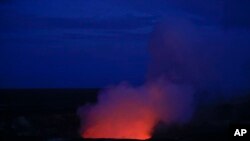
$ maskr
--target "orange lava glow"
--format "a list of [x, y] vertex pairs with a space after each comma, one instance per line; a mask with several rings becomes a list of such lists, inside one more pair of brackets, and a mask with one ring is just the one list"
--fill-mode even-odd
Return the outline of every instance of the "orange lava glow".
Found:
[[[152, 113], [152, 111], [145, 110], [141, 109], [136, 115], [132, 115], [131, 113], [126, 113], [129, 115], [123, 115], [124, 111], [117, 111], [117, 116], [116, 114], [114, 118], [108, 118], [101, 120], [90, 126], [82, 133], [83, 138], [102, 138], [123, 139], [132, 139], [145, 140], [151, 138], [151, 133], [156, 121], [155, 122], [155, 117]], [[125, 110], [130, 112], [130, 109]]]
[[83, 133], [83, 137], [86, 138], [103, 138], [122, 139], [132, 139], [145, 140], [150, 138], [151, 137], [150, 132], [151, 134], [151, 125], [143, 122], [146, 122], [144, 121], [136, 121], [136, 122], [131, 124], [127, 123], [120, 123], [119, 125], [115, 125], [112, 127], [110, 127], [104, 123], [103, 124], [99, 124], [88, 129]]
[[[148, 101], [142, 99], [140, 93], [137, 91], [131, 90], [125, 90], [124, 88], [123, 92], [118, 95], [112, 93], [111, 91], [109, 95], [104, 95], [110, 99], [105, 102], [101, 100], [100, 104], [95, 106], [93, 110], [88, 113], [87, 121], [89, 121], [84, 127], [81, 134], [83, 138], [98, 138], [121, 139], [132, 139], [145, 140], [151, 138], [152, 131], [155, 125], [158, 121], [157, 115], [154, 109], [150, 105]], [[115, 91], [114, 93], [118, 93]]]

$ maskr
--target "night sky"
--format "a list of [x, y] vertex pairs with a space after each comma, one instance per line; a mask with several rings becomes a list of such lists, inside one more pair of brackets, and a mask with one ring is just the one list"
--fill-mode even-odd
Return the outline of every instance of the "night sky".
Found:
[[226, 31], [229, 28], [249, 28], [250, 21], [248, 8], [250, 4], [247, 0], [240, 2], [236, 0], [192, 0], [188, 1], [182, 0], [148, 0], [128, 0], [124, 1], [112, 0], [6, 0], [0, 1], [0, 40], [0, 88], [95, 88], [104, 87], [111, 84], [116, 84], [122, 81], [128, 81], [136, 86], [144, 82], [148, 61], [148, 40], [155, 24], [165, 17], [176, 15], [181, 15], [188, 17], [198, 25], [215, 26], [223, 26]]

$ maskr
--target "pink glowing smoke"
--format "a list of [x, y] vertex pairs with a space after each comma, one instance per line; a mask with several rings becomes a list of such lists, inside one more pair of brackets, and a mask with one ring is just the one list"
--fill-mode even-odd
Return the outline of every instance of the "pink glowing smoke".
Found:
[[139, 139], [147, 139], [151, 137], [152, 131], [154, 127], [159, 121], [163, 121], [166, 123], [181, 122], [185, 122], [191, 117], [192, 109], [192, 90], [187, 86], [183, 86], [175, 85], [159, 79], [159, 80], [153, 83], [149, 83], [139, 87], [135, 88], [129, 85], [121, 84], [115, 87], [108, 88], [101, 93], [98, 98], [98, 104], [91, 107], [87, 111], [86, 115], [80, 115], [85, 117], [80, 117], [86, 120], [82, 127], [82, 136], [85, 138], [96, 138]]

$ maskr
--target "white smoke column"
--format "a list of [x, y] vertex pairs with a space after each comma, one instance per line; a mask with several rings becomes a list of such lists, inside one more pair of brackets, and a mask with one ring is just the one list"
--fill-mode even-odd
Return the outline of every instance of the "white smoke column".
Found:
[[150, 63], [149, 62], [148, 76], [149, 82], [160, 77], [164, 76], [166, 79], [176, 83], [183, 83], [188, 84], [193, 86], [196, 85], [200, 85], [202, 78], [203, 74], [200, 74], [209, 66], [202, 58], [202, 54], [198, 53], [196, 49], [201, 48], [202, 40], [197, 31], [196, 26], [186, 18], [175, 17], [171, 17], [159, 23], [154, 30], [152, 34], [151, 39], [149, 43]]
[[[139, 87], [133, 87], [127, 84], [121, 84], [117, 86], [111, 87], [101, 92], [98, 97], [98, 103], [94, 105], [80, 107], [78, 113], [81, 119], [81, 135], [85, 138], [105, 138], [128, 139], [147, 139], [151, 137], [154, 128], [157, 123], [161, 121], [165, 122], [166, 124], [177, 123], [185, 123], [191, 118], [193, 110], [193, 94], [192, 83], [189, 82], [187, 77], [181, 73], [178, 69], [195, 70], [189, 72], [189, 74], [196, 73], [196, 69], [188, 68], [193, 66], [184, 61], [193, 62], [188, 60], [188, 56], [182, 56], [187, 54], [190, 55], [185, 49], [189, 44], [190, 39], [187, 39], [192, 35], [193, 37], [193, 30], [186, 20], [176, 21], [174, 19], [174, 23], [170, 23], [163, 36], [157, 29], [154, 33], [150, 46], [152, 57], [149, 70], [148, 81], [143, 85]], [[182, 68], [178, 67], [180, 66], [185, 66]]]

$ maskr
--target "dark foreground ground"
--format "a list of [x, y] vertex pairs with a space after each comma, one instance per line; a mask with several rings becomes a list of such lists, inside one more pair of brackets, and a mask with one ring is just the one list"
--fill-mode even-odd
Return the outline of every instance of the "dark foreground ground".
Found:
[[[97, 99], [97, 94], [100, 89], [32, 89], [26, 90], [0, 90], [0, 141], [17, 140], [46, 141], [85, 141], [83, 140], [98, 141], [94, 139], [82, 139], [79, 135], [79, 120], [76, 113], [78, 107], [87, 103], [95, 103]], [[159, 123], [156, 127], [151, 140], [182, 141], [195, 141], [228, 140], [228, 130], [231, 123], [249, 123], [250, 119], [250, 114], [249, 110], [250, 106], [250, 96], [245, 91], [246, 95], [217, 103], [208, 106], [201, 100], [198, 100], [202, 102], [197, 103], [196, 110], [193, 120], [189, 123], [185, 125], [173, 125], [170, 127], [166, 127], [163, 123]], [[110, 141], [113, 139], [99, 139], [99, 141]]]

